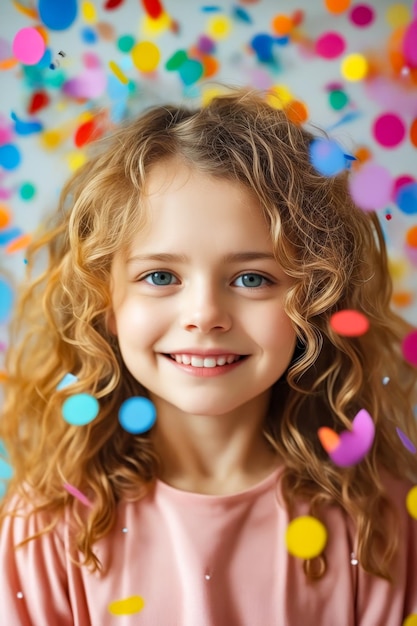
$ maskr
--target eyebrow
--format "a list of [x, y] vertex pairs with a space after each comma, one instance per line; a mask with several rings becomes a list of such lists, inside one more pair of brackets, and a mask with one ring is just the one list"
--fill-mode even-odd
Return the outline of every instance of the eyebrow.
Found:
[[[184, 263], [182, 264], [188, 263], [190, 259], [186, 255], [182, 255], [169, 253], [152, 253], [154, 254], [136, 255], [128, 259], [126, 263], [130, 263], [138, 261], [154, 261], [170, 263], [171, 262]], [[272, 253], [270, 253], [259, 251], [248, 251], [246, 252], [230, 253], [222, 257], [221, 262], [224, 263], [242, 262], [265, 259], [277, 261], [275, 257]]]

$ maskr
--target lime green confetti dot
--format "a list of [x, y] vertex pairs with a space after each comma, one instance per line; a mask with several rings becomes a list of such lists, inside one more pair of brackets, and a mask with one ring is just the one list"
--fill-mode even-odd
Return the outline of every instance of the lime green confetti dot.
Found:
[[129, 35], [124, 35], [118, 38], [117, 45], [119, 50], [124, 53], [129, 53], [135, 44], [135, 39], [133, 36]]
[[35, 188], [33, 184], [29, 183], [24, 183], [20, 188], [19, 192], [22, 199], [24, 200], [28, 200], [32, 199], [35, 194]]
[[343, 108], [348, 102], [348, 97], [344, 91], [338, 90], [334, 90], [330, 92], [329, 97], [330, 106], [335, 110], [339, 110]]
[[187, 53], [183, 50], [179, 50], [173, 54], [168, 60], [165, 67], [169, 71], [173, 71], [178, 69], [187, 59]]

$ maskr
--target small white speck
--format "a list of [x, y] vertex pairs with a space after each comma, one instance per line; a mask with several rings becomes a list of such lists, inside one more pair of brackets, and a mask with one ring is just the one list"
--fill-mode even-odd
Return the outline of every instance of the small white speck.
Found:
[[23, 594], [20, 590], [18, 593], [17, 591], [17, 597], [20, 598], [18, 599], [23, 598]]
[[401, 68], [401, 75], [406, 76], [410, 74], [410, 68], [407, 66], [405, 66]]
[[351, 564], [353, 565], [357, 565], [358, 563], [358, 561], [354, 553], [351, 553]]
[[382, 380], [383, 385], [385, 385], [389, 383], [390, 382], [390, 378], [387, 376], [385, 376]]
[[126, 527], [122, 529], [123, 534], [124, 533], [127, 533], [128, 531], [128, 527], [127, 529]]
[[205, 577], [206, 580], [210, 580], [211, 578], [212, 577], [208, 574], [206, 574]]

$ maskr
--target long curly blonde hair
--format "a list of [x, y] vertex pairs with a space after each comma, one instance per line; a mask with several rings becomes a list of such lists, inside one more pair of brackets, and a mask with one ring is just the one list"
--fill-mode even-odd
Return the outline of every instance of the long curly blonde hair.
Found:
[[[397, 434], [396, 426], [417, 441], [414, 411], [417, 371], [401, 357], [401, 340], [413, 328], [390, 309], [392, 287], [387, 266], [387, 252], [377, 215], [357, 208], [348, 194], [348, 171], [332, 177], [321, 176], [310, 163], [309, 146], [316, 135], [289, 120], [283, 111], [268, 104], [260, 92], [243, 88], [230, 90], [199, 109], [171, 105], [154, 107], [97, 142], [88, 161], [78, 169], [63, 189], [58, 209], [29, 246], [27, 284], [21, 286], [15, 314], [10, 325], [11, 342], [6, 357], [5, 405], [0, 423], [0, 434], [14, 472], [0, 507], [0, 520], [5, 517], [8, 497], [16, 492], [37, 511], [49, 510], [53, 522], [41, 532], [50, 532], [67, 507], [72, 507], [77, 526], [75, 541], [91, 571], [103, 570], [92, 545], [112, 529], [118, 500], [136, 501], [144, 497], [157, 477], [161, 466], [149, 434], [133, 435], [123, 430], [116, 416], [122, 402], [133, 395], [148, 395], [125, 367], [115, 337], [108, 331], [107, 320], [111, 308], [110, 271], [114, 253], [128, 249], [134, 235], [147, 221], [140, 200], [149, 169], [156, 163], [177, 155], [206, 175], [237, 181], [255, 194], [268, 225], [278, 262], [294, 280], [286, 296], [285, 308], [298, 334], [298, 351], [287, 372], [273, 387], [271, 403], [264, 424], [264, 437], [286, 460], [281, 486], [290, 512], [299, 497], [309, 499], [311, 513], [319, 517], [322, 505], [339, 504], [357, 524], [357, 557], [366, 571], [390, 580], [389, 566], [396, 549], [396, 535], [387, 528], [393, 521], [381, 478], [382, 467], [401, 478], [417, 479], [417, 458], [405, 449]], [[349, 469], [335, 466], [324, 451], [316, 433], [324, 425], [338, 432], [349, 428], [355, 414], [364, 407], [372, 416], [377, 432], [372, 450], [363, 461]], [[96, 419], [84, 426], [69, 425], [62, 417], [63, 400], [82, 391], [96, 396], [100, 406]], [[333, 313], [346, 308], [361, 311], [370, 322], [368, 333], [351, 339], [335, 333], [328, 321]], [[73, 498], [63, 487], [64, 482], [76, 486], [94, 502], [84, 520]], [[77, 376], [77, 382], [56, 390], [67, 371]], [[40, 267], [37, 278], [31, 276], [37, 262]], [[20, 546], [40, 535], [27, 538]]]

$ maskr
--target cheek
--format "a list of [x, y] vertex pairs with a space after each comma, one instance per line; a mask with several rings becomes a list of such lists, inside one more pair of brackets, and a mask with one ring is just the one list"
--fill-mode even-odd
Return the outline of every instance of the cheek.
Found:
[[116, 312], [116, 318], [119, 341], [123, 341], [130, 344], [150, 345], [159, 337], [164, 327], [164, 315], [160, 308], [157, 312], [153, 307], [151, 307], [141, 304], [141, 306], [134, 302], [126, 303]]

